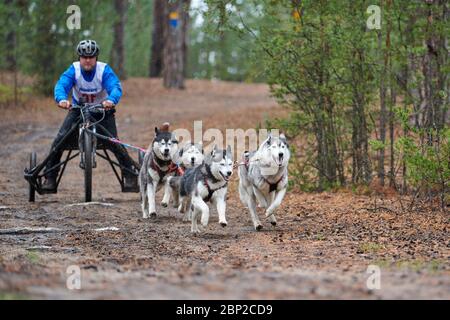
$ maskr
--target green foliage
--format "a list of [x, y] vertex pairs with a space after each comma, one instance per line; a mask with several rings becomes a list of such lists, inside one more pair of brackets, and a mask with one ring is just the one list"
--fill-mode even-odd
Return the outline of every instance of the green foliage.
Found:
[[[188, 64], [188, 76], [194, 78], [213, 78], [230, 81], [260, 82], [266, 79], [258, 61], [260, 55], [254, 43], [255, 39], [245, 31], [245, 26], [248, 24], [261, 26], [269, 19], [255, 9], [255, 1], [230, 1], [226, 3], [219, 1], [205, 1], [205, 7], [193, 8], [191, 12], [191, 21], [189, 39]], [[221, 8], [217, 12], [215, 8]]]
[[28, 97], [32, 95], [34, 91], [32, 87], [25, 86], [17, 88], [17, 92], [14, 91], [14, 87], [9, 85], [1, 84], [0, 85], [0, 105], [1, 107], [10, 105], [14, 103], [16, 98], [15, 96], [17, 93], [17, 102], [22, 104], [26, 101]]
[[441, 133], [436, 130], [427, 131], [427, 134], [431, 134], [439, 140], [431, 145], [425, 143], [421, 145], [418, 140], [418, 136], [408, 136], [399, 138], [396, 145], [397, 149], [402, 153], [407, 166], [407, 178], [411, 185], [418, 188], [420, 187], [423, 191], [428, 190], [437, 190], [448, 189], [450, 181], [450, 169], [449, 165], [450, 153], [450, 128], [446, 127]]
[[383, 149], [387, 147], [386, 143], [381, 142], [383, 141], [377, 140], [369, 140], [369, 143], [373, 151], [378, 151]]
[[[449, 32], [448, 17], [443, 16], [443, 4], [439, 2], [392, 1], [380, 3], [382, 12], [381, 30], [366, 29], [367, 7], [373, 3], [369, 1], [336, 1], [314, 0], [295, 1], [283, 0], [245, 1], [231, 0], [207, 0], [209, 27], [220, 34], [230, 29], [243, 38], [249, 39], [247, 48], [258, 57], [259, 68], [277, 101], [291, 111], [289, 118], [269, 120], [267, 126], [282, 128], [296, 145], [302, 145], [302, 155], [294, 159], [290, 169], [295, 183], [303, 188], [317, 187], [321, 190], [345, 183], [347, 175], [351, 173], [353, 183], [370, 182], [372, 171], [369, 149], [375, 154], [388, 149], [398, 133], [397, 128], [401, 124], [404, 136], [398, 143], [390, 163], [392, 172], [395, 162], [401, 161], [407, 169], [407, 179], [417, 187], [419, 182], [435, 187], [440, 184], [440, 192], [445, 192], [448, 181], [448, 126], [438, 123], [431, 129], [429, 123], [420, 119], [430, 114], [439, 115], [448, 113], [448, 93], [442, 88], [448, 88], [448, 71], [450, 67], [444, 44]], [[383, 80], [389, 94], [386, 98], [385, 124], [392, 128], [392, 136], [382, 141], [377, 138], [381, 113], [378, 108]], [[392, 101], [393, 91], [403, 102], [402, 108], [395, 106], [396, 101]], [[427, 41], [436, 47], [436, 62], [430, 54], [430, 45], [425, 45]], [[425, 90], [435, 90], [431, 95], [432, 102], [423, 100]], [[428, 103], [424, 111], [423, 102]]]
[[126, 50], [125, 55], [125, 67], [127, 75], [131, 77], [147, 77], [149, 73], [150, 54], [151, 44], [152, 20], [152, 11], [153, 1], [134, 0], [130, 2], [128, 10], [126, 27], [125, 28], [125, 46]]
[[[88, 38], [94, 39], [99, 43], [101, 50], [99, 59], [109, 64], [113, 38], [114, 11], [111, 1], [89, 0], [65, 1], [55, 0], [47, 1], [14, 1], [3, 9], [4, 3], [0, 4], [0, 17], [8, 23], [0, 27], [0, 35], [3, 40], [11, 29], [15, 29], [17, 40], [17, 58], [19, 71], [26, 74], [37, 76], [36, 88], [38, 92], [47, 95], [52, 95], [54, 86], [60, 75], [78, 58], [75, 51], [77, 45], [80, 40]], [[128, 22], [125, 29], [126, 65], [127, 73], [131, 76], [147, 76], [150, 52], [152, 13], [152, 1], [129, 1], [128, 14]], [[69, 30], [66, 25], [67, 20], [71, 14], [66, 13], [68, 6], [73, 5], [79, 5], [81, 12], [81, 29]], [[5, 53], [4, 42], [0, 41], [0, 52]], [[0, 58], [0, 67], [4, 66], [5, 60]]]

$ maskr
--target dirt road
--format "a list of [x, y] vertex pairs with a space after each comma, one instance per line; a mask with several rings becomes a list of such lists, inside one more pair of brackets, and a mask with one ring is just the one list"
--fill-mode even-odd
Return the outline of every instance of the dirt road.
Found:
[[[38, 160], [44, 158], [64, 116], [49, 100], [41, 99], [26, 108], [1, 110], [0, 131], [3, 142], [0, 150], [0, 229], [23, 227], [55, 228], [46, 233], [0, 234], [0, 299], [16, 298], [159, 299], [302, 299], [331, 298], [335, 299], [450, 298], [450, 266], [449, 217], [445, 213], [422, 211], [406, 213], [401, 211], [396, 198], [385, 198], [381, 209], [374, 210], [373, 198], [343, 192], [314, 194], [289, 192], [278, 214], [278, 227], [272, 228], [266, 221], [262, 232], [253, 230], [246, 210], [239, 201], [237, 194], [237, 173], [233, 178], [229, 192], [227, 216], [229, 224], [225, 229], [219, 226], [215, 209], [206, 233], [192, 237], [189, 224], [183, 222], [174, 208], [160, 208], [156, 220], [142, 220], [138, 194], [123, 194], [108, 165], [100, 161], [94, 172], [93, 199], [100, 204], [76, 205], [83, 201], [83, 177], [76, 160], [69, 164], [57, 195], [37, 196], [36, 204], [27, 203], [27, 185], [22, 175], [30, 151], [37, 150]], [[269, 96], [267, 87], [263, 85], [200, 81], [187, 81], [187, 90], [179, 92], [164, 90], [159, 80], [131, 79], [124, 83], [125, 95], [116, 114], [121, 139], [145, 147], [152, 140], [154, 127], [167, 120], [176, 128], [192, 129], [194, 120], [203, 120], [203, 128], [254, 128], [267, 117], [284, 113]], [[70, 290], [67, 286], [69, 265], [81, 270], [81, 290]], [[378, 282], [366, 271], [371, 270], [380, 271], [379, 289], [369, 286]], [[95, 230], [107, 227], [115, 229], [102, 231]]]

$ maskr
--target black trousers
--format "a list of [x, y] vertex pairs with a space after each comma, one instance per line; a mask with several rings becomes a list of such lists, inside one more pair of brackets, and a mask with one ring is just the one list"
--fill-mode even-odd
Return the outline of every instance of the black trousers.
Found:
[[[69, 111], [55, 139], [52, 144], [52, 150], [58, 145], [69, 131], [77, 122], [81, 116], [79, 109], [69, 110]], [[126, 149], [121, 145], [102, 140], [101, 142], [109, 149], [113, 152], [118, 161], [122, 166], [133, 170], [134, 162], [129, 155]], [[97, 126], [97, 133], [108, 136], [110, 134], [117, 139], [117, 129], [115, 120], [114, 111], [106, 111], [104, 119], [99, 124], [105, 128], [109, 133], [109, 134]], [[46, 166], [46, 170], [49, 169], [60, 162], [64, 149], [65, 142], [53, 156], [50, 158]], [[47, 173], [47, 178], [56, 178], [60, 168]], [[93, 115], [92, 121], [101, 120], [102, 114]], [[78, 128], [72, 132], [74, 135], [78, 135]], [[128, 172], [123, 170], [123, 175], [130, 175]], [[98, 143], [101, 138], [97, 138]]]

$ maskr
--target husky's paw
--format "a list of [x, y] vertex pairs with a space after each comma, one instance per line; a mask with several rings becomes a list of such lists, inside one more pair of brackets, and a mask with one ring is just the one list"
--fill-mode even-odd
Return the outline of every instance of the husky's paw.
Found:
[[191, 212], [187, 212], [183, 217], [182, 221], [187, 222], [192, 220], [190, 213]]
[[149, 213], [147, 212], [143, 212], [143, 219], [148, 219], [149, 217]]
[[168, 205], [166, 202], [161, 202], [161, 206], [165, 208], [169, 206]]
[[255, 226], [255, 230], [257, 231], [261, 231], [263, 228], [264, 227], [260, 224], [258, 224]]
[[151, 212], [153, 213], [150, 213], [149, 217], [153, 219], [157, 217], [157, 216], [156, 212]]
[[202, 216], [201, 221], [202, 226], [206, 227], [208, 224], [208, 220], [210, 219], [203, 217]]
[[227, 226], [227, 222], [226, 221], [222, 221], [220, 222], [219, 222], [222, 227], [226, 227]]
[[272, 226], [275, 227], [277, 225], [277, 221], [275, 217], [275, 215], [271, 215], [269, 218], [269, 220]]
[[198, 226], [196, 227], [191, 227], [191, 233], [194, 235], [199, 235], [201, 232], [200, 228]]

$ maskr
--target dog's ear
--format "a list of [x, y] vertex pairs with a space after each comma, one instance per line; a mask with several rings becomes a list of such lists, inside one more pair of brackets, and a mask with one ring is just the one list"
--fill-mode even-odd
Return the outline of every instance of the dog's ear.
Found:
[[166, 122], [160, 127], [160, 131], [163, 132], [169, 132], [170, 123]]
[[282, 142], [289, 148], [289, 143], [288, 145], [287, 139], [284, 133], [281, 133], [279, 137]]
[[269, 145], [271, 144], [272, 139], [272, 135], [270, 132], [266, 141], [266, 144]]
[[233, 162], [233, 155], [232, 150], [230, 145], [228, 145], [227, 148], [226, 153], [227, 151], [227, 157], [229, 157]]
[[216, 144], [215, 144], [211, 152], [211, 158], [213, 161], [217, 161], [219, 160], [215, 158], [218, 157], [218, 152], [219, 150]]
[[171, 137], [172, 143], [178, 143], [178, 139], [175, 133], [172, 133]]
[[159, 130], [156, 126], [155, 128], [155, 135], [158, 135], [159, 131]]

